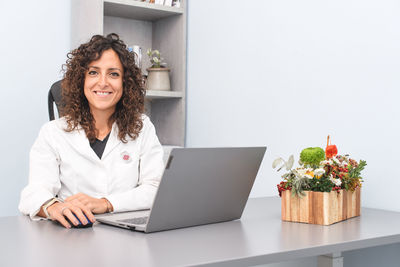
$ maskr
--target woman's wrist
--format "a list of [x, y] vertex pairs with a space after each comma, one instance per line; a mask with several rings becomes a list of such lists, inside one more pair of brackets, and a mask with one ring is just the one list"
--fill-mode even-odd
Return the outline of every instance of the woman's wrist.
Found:
[[105, 208], [105, 212], [108, 213], [113, 212], [113, 208], [112, 204], [108, 201], [109, 200], [105, 198], [101, 198], [104, 200]]
[[42, 205], [41, 209], [43, 212], [45, 216], [44, 217], [48, 219], [51, 219], [51, 216], [48, 211], [49, 208], [58, 203], [59, 203], [63, 202], [59, 199], [57, 198], [53, 198], [47, 201]]

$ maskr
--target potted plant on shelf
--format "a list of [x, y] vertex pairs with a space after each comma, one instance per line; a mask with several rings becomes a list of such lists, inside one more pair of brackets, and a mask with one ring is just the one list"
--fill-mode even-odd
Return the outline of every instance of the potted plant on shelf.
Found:
[[360, 203], [362, 179], [361, 172], [366, 166], [366, 161], [362, 160], [358, 162], [346, 155], [338, 155], [336, 145], [329, 145], [329, 135], [328, 142], [325, 152], [321, 147], [304, 148], [300, 154], [299, 167], [293, 169], [294, 158], [292, 154], [287, 161], [282, 158], [278, 158], [273, 162], [272, 167], [275, 168], [279, 167], [278, 171], [284, 168], [289, 171], [282, 176], [283, 180], [277, 185], [279, 193], [281, 197], [282, 220], [315, 224], [328, 225], [360, 215]]
[[147, 68], [148, 74], [146, 84], [146, 89], [149, 90], [164, 90], [162, 91], [170, 90], [170, 82], [169, 75], [170, 69], [165, 67], [166, 63], [163, 60], [159, 51], [157, 50], [148, 49], [147, 54], [151, 63], [151, 67]]

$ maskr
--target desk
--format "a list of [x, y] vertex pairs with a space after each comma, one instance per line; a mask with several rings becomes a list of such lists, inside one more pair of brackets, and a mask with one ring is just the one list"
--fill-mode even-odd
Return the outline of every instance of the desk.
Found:
[[0, 219], [0, 233], [1, 239], [0, 256], [0, 266], [39, 266], [43, 267], [62, 266], [74, 267], [105, 266], [182, 266], [198, 265], [205, 266], [244, 266], [283, 261], [304, 257], [321, 255], [400, 242], [400, 213], [366, 208], [362, 208], [362, 216], [329, 226], [324, 226], [285, 222], [280, 221], [280, 199], [276, 197], [249, 199], [241, 220], [148, 234], [121, 229], [97, 223], [93, 228], [68, 230], [48, 221], [32, 222], [27, 216], [4, 217]]

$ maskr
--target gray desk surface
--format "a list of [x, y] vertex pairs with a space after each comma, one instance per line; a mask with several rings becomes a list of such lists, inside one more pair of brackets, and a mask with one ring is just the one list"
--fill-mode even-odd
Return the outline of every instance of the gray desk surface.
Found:
[[276, 197], [263, 198], [249, 199], [241, 220], [229, 222], [148, 234], [140, 233], [100, 224], [88, 229], [65, 229], [49, 221], [34, 222], [24, 216], [6, 217], [0, 218], [0, 235], [1, 239], [0, 256], [0, 266], [73, 266], [188, 266], [192, 265], [245, 266], [282, 261], [337, 252], [400, 242], [400, 213], [373, 209], [363, 208], [362, 216], [329, 226], [322, 226], [280, 221], [280, 199]]

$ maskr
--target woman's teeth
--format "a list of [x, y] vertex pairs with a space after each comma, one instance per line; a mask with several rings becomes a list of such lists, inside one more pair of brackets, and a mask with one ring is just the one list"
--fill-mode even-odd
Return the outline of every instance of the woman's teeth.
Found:
[[112, 93], [108, 92], [102, 92], [96, 91], [95, 93], [98, 95], [108, 95]]

